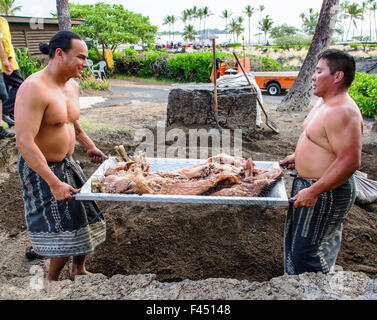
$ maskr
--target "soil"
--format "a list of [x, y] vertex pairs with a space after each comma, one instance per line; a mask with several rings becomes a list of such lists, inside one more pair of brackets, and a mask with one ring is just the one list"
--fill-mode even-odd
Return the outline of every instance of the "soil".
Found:
[[[227, 278], [245, 279], [251, 281], [266, 281], [283, 274], [283, 235], [286, 207], [264, 207], [254, 206], [128, 203], [120, 202], [107, 204], [99, 201], [99, 206], [104, 212], [107, 224], [107, 239], [88, 257], [87, 266], [90, 271], [104, 274], [109, 277], [116, 274], [134, 274], [155, 273], [159, 281], [178, 281], [186, 279]], [[14, 142], [0, 142], [0, 237], [2, 244], [0, 251], [0, 276], [7, 278], [29, 275], [29, 267], [37, 263], [47, 270], [49, 260], [29, 261], [24, 257], [25, 249], [29, 244], [24, 218], [22, 195], [16, 165], [16, 152]], [[81, 118], [94, 122], [124, 128], [120, 130], [87, 130], [88, 134], [100, 149], [109, 155], [115, 155], [113, 149], [115, 145], [123, 144], [130, 155], [137, 145], [132, 136], [133, 130], [142, 127], [156, 130], [156, 121], [166, 120], [166, 103], [141, 102], [136, 99], [122, 105], [86, 109], [81, 111]], [[348, 215], [343, 231], [343, 240], [336, 264], [345, 270], [365, 272], [371, 278], [377, 278], [376, 254], [377, 248], [377, 203], [362, 206], [355, 204]], [[257, 129], [253, 135], [243, 139], [243, 156], [259, 160], [278, 161], [293, 151], [301, 130], [300, 126], [308, 112], [279, 112], [274, 104], [264, 103], [267, 113], [280, 129], [280, 134], [275, 134], [265, 125]], [[371, 129], [374, 122], [370, 119], [365, 119], [365, 130], [363, 140], [362, 165], [360, 171], [367, 173], [370, 179], [377, 180], [377, 160], [376, 135]], [[98, 166], [90, 163], [82, 147], [78, 145], [74, 155], [89, 178]], [[117, 80], [117, 85], [132, 86], [138, 85], [147, 88], [166, 88], [167, 84], [125, 81]], [[293, 171], [286, 170], [284, 177], [287, 193], [290, 192]], [[99, 95], [110, 97], [114, 94], [110, 90], [104, 94], [86, 90], [83, 95]], [[257, 219], [260, 219], [255, 230], [248, 234]], [[175, 126], [166, 130], [178, 127], [188, 133], [189, 127]], [[62, 275], [63, 279], [68, 277], [67, 267]]]

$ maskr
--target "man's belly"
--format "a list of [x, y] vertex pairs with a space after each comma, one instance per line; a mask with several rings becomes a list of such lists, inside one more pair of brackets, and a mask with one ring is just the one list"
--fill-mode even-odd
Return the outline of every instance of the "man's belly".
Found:
[[66, 157], [68, 157], [72, 155], [74, 151], [75, 141], [75, 134], [73, 126], [74, 125], [66, 124], [59, 127], [44, 128], [39, 131], [38, 135], [35, 139], [36, 143], [45, 157], [47, 161], [52, 162], [58, 162], [62, 161]]
[[298, 173], [300, 177], [312, 179], [318, 179], [322, 177], [324, 173], [331, 164], [335, 159], [335, 155], [331, 153], [325, 149], [312, 142], [306, 137], [301, 137], [297, 145], [295, 153], [295, 166]]

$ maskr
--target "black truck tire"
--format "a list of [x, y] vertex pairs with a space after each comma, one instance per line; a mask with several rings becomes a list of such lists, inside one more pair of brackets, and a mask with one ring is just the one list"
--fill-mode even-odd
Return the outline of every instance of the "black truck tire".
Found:
[[268, 84], [267, 88], [266, 88], [269, 95], [273, 96], [277, 96], [281, 93], [281, 89], [279, 84], [275, 83], [271, 83], [269, 84]]

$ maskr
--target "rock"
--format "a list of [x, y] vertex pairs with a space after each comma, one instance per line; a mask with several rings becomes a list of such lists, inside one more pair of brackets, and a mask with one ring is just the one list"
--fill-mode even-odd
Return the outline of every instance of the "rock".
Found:
[[244, 280], [221, 278], [212, 278], [194, 281], [188, 279], [178, 282], [160, 282], [155, 280], [156, 276], [152, 274], [128, 275], [116, 275], [108, 279], [102, 273], [89, 276], [76, 276], [75, 281], [65, 280], [56, 282], [36, 281], [35, 277], [14, 278], [9, 280], [1, 277], [0, 284], [2, 289], [0, 293], [0, 299], [5, 300], [13, 299], [20, 300], [49, 300], [53, 299], [62, 300], [118, 300], [122, 299], [133, 300], [264, 300], [377, 300], [377, 280], [370, 279], [365, 274], [360, 272], [339, 271], [327, 274], [317, 273], [306, 273], [292, 276], [284, 275], [265, 282], [251, 282]]
[[[187, 125], [200, 124], [209, 124], [216, 125], [213, 109], [214, 109], [214, 89], [213, 84], [201, 83], [199, 84], [192, 83], [188, 84], [173, 84], [169, 93], [167, 109], [167, 124], [180, 123]], [[247, 85], [239, 88], [218, 88], [217, 92], [218, 104], [218, 120], [221, 127], [231, 129], [242, 129], [243, 134], [247, 135], [255, 130], [256, 122], [256, 94], [252, 93]]]

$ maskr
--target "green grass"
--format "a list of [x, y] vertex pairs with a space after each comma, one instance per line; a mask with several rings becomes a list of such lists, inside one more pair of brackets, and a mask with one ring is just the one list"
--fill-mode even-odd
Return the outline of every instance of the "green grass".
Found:
[[180, 81], [175, 80], [163, 79], [158, 79], [151, 77], [145, 77], [131, 76], [120, 74], [116, 74], [112, 75], [111, 79], [119, 80], [123, 80], [138, 81], [143, 82], [162, 83], [171, 84], [179, 82]]
[[121, 131], [119, 130], [128, 131], [132, 129], [130, 128], [117, 125], [106, 124], [97, 122], [83, 117], [83, 118], [78, 119], [81, 126], [84, 131], [103, 131], [101, 130], [110, 131]]

